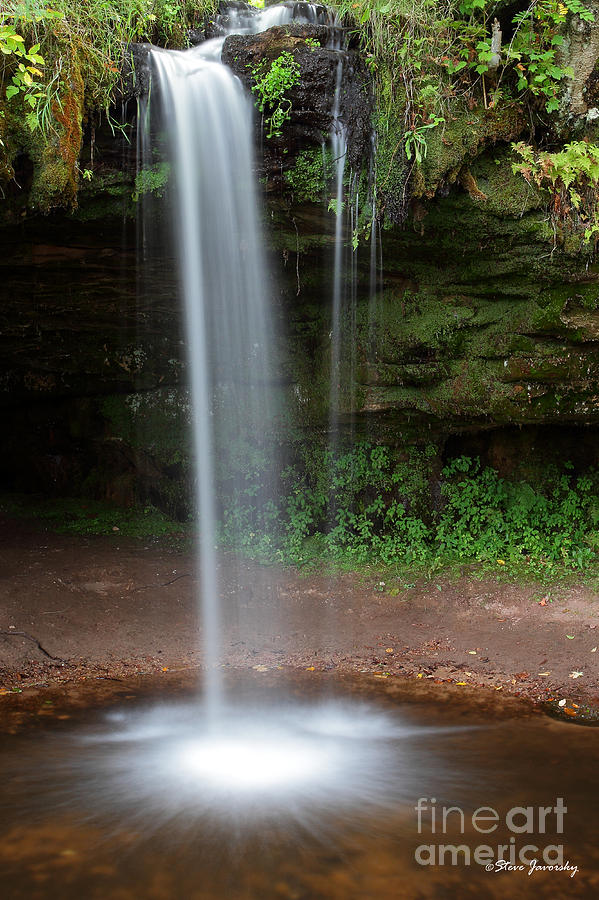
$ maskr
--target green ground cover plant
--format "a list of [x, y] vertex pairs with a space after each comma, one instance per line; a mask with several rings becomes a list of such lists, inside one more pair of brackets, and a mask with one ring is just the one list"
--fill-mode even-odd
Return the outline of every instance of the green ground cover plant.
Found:
[[525, 142], [519, 142], [512, 145], [519, 159], [512, 164], [513, 171], [522, 175], [529, 183], [533, 183], [548, 195], [551, 217], [555, 229], [568, 226], [570, 231], [582, 232], [584, 243], [596, 243], [599, 237], [599, 146], [586, 141], [572, 141], [556, 152], [540, 151]]
[[5, 495], [0, 500], [0, 508], [5, 514], [27, 518], [31, 518], [44, 523], [59, 533], [86, 535], [108, 535], [141, 538], [169, 535], [177, 535], [190, 530], [189, 524], [174, 521], [153, 506], [149, 505], [131, 508], [124, 508], [105, 502], [79, 498], [58, 498], [38, 497], [34, 495]]
[[532, 576], [591, 571], [597, 566], [599, 545], [599, 472], [576, 475], [569, 464], [546, 473], [543, 484], [532, 484], [524, 480], [507, 480], [475, 458], [458, 457], [438, 470], [435, 449], [413, 450], [399, 456], [385, 447], [361, 443], [336, 455], [324, 448], [303, 446], [299, 458], [282, 473], [282, 501], [263, 505], [263, 478], [268, 471], [268, 454], [254, 453], [243, 489], [224, 497], [223, 544], [238, 547], [265, 561], [278, 561], [299, 566], [321, 565], [325, 559], [349, 569], [373, 564], [434, 570], [458, 563], [473, 563], [499, 571], [524, 571]]

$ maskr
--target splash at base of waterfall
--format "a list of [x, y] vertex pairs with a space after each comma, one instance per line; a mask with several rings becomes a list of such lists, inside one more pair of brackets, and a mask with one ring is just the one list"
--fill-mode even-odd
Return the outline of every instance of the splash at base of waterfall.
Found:
[[415, 788], [415, 770], [440, 773], [439, 762], [426, 764], [422, 744], [423, 732], [440, 730], [417, 727], [402, 717], [356, 701], [330, 700], [311, 705], [301, 704], [271, 708], [226, 706], [217, 722], [209, 725], [203, 711], [195, 702], [114, 711], [106, 714], [96, 725], [79, 732], [65, 756], [64, 765], [69, 767], [71, 789], [78, 795], [76, 805], [92, 810], [92, 816], [108, 816], [143, 832], [182, 827], [187, 831], [199, 823], [241, 832], [261, 821], [285, 823], [285, 827], [317, 829], [324, 816], [380, 813], [412, 798]]

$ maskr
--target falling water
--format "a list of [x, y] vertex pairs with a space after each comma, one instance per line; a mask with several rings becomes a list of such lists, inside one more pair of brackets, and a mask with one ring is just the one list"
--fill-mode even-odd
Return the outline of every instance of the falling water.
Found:
[[343, 284], [345, 226], [344, 203], [344, 181], [347, 153], [346, 129], [340, 117], [341, 92], [343, 76], [343, 55], [340, 53], [337, 65], [336, 83], [333, 108], [333, 125], [330, 139], [335, 173], [335, 200], [334, 204], [335, 224], [332, 309], [331, 348], [330, 413], [329, 426], [332, 440], [336, 440], [340, 400], [341, 329], [341, 315]]
[[219, 592], [216, 570], [215, 456], [219, 438], [232, 423], [239, 432], [246, 432], [256, 420], [259, 408], [264, 412], [268, 364], [267, 312], [265, 308], [266, 276], [254, 185], [251, 105], [239, 82], [223, 65], [207, 60], [200, 49], [183, 53], [152, 51], [152, 63], [170, 145], [170, 157], [175, 171], [176, 211], [174, 218], [182, 291], [185, 303], [197, 484], [197, 505], [207, 707], [212, 713], [221, 702]]
[[263, 10], [252, 9], [251, 7], [227, 7], [215, 20], [215, 30], [219, 35], [201, 44], [204, 57], [220, 62], [222, 47], [227, 36], [234, 34], [256, 34], [273, 27], [294, 23], [333, 26], [338, 18], [333, 11], [322, 5], [303, 1], [292, 2], [281, 3]]
[[[216, 553], [218, 514], [215, 488], [217, 464], [227, 448], [257, 432], [265, 434], [272, 419], [270, 349], [273, 345], [272, 316], [267, 308], [268, 285], [255, 182], [251, 100], [236, 77], [219, 61], [227, 34], [260, 32], [273, 26], [291, 23], [332, 24], [335, 16], [322, 6], [303, 2], [282, 4], [263, 11], [228, 7], [214, 21], [217, 36], [184, 53], [151, 48], [152, 98], [141, 111], [139, 157], [147, 170], [164, 151], [171, 169], [172, 215], [171, 228], [185, 310], [195, 467], [196, 499], [206, 708], [213, 720], [223, 705], [221, 602]], [[145, 248], [149, 221], [145, 215], [141, 242]]]

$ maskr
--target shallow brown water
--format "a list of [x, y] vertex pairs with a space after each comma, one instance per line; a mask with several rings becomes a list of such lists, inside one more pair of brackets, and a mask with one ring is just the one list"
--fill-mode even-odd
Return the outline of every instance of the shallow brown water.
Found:
[[[402, 898], [599, 897], [599, 866], [596, 762], [599, 730], [553, 721], [513, 699], [457, 687], [365, 677], [333, 677], [272, 671], [228, 676], [242, 718], [251, 707], [288, 710], [279, 699], [284, 694], [298, 704], [300, 729], [320, 703], [327, 703], [325, 721], [340, 708], [357, 733], [342, 736], [343, 753], [350, 746], [350, 763], [344, 755], [320, 783], [310, 776], [292, 793], [283, 784], [270, 793], [229, 797], [201, 798], [189, 780], [180, 787], [178, 765], [172, 766], [172, 736], [182, 720], [167, 718], [179, 709], [186, 723], [194, 706], [190, 673], [127, 682], [86, 684], [64, 691], [42, 691], [10, 698], [1, 720], [0, 755], [4, 783], [0, 851], [1, 898], [122, 900], [360, 900]], [[548, 845], [563, 846], [563, 860], [579, 871], [497, 871], [488, 872], [473, 857], [482, 844], [517, 864], [525, 845], [534, 845], [525, 855], [542, 863]], [[455, 866], [451, 849], [440, 865], [441, 845], [465, 845]], [[558, 832], [559, 797], [564, 799], [563, 831]], [[515, 807], [532, 807], [531, 811], [505, 819]], [[448, 815], [444, 829], [442, 808], [459, 807]], [[492, 808], [475, 820], [471, 816], [480, 807]], [[301, 746], [299, 766], [312, 751]], [[427, 807], [418, 826], [417, 804]], [[157, 723], [164, 729], [158, 736], [148, 733]], [[325, 738], [317, 737], [312, 745], [317, 753]], [[160, 756], [145, 755], [150, 743]], [[429, 810], [437, 811], [434, 832]], [[126, 730], [134, 722], [135, 741]]]

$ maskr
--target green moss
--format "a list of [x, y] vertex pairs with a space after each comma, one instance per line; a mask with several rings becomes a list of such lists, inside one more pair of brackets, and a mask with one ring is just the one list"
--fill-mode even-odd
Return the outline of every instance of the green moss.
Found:
[[394, 84], [393, 70], [383, 67], [379, 73], [379, 85], [375, 118], [376, 150], [376, 190], [379, 207], [387, 223], [399, 223], [403, 221], [409, 197], [406, 188], [409, 171], [406, 165], [404, 149], [406, 94], [402, 87]]
[[39, 127], [32, 131], [25, 118], [26, 109], [22, 98], [18, 96], [5, 111], [5, 127], [8, 134], [8, 149], [5, 164], [5, 175], [10, 171], [9, 166], [19, 152], [25, 155], [33, 162], [33, 177], [27, 200], [28, 204], [33, 210], [45, 213], [56, 207], [73, 208], [76, 204], [79, 177], [78, 162], [82, 143], [84, 106], [84, 82], [77, 60], [64, 60], [64, 72], [60, 91], [52, 105], [52, 123], [47, 132], [43, 132]]
[[[81, 149], [84, 117], [108, 110], [120, 81], [121, 68], [127, 47], [133, 42], [146, 40], [163, 46], [185, 47], [189, 28], [204, 22], [217, 9], [215, 0], [175, 0], [157, 3], [152, 0], [116, 0], [111, 5], [93, 0], [84, 4], [69, 0], [58, 0], [52, 5], [53, 13], [47, 16], [23, 12], [16, 23], [28, 46], [40, 42], [44, 61], [40, 78], [42, 96], [33, 116], [21, 93], [6, 104], [4, 77], [10, 77], [10, 65], [0, 75], [0, 185], [13, 177], [12, 166], [18, 154], [25, 154], [33, 162], [33, 178], [27, 203], [33, 210], [45, 213], [56, 207], [71, 208], [76, 206], [79, 183], [79, 156]], [[33, 123], [37, 117], [38, 127], [31, 130], [27, 116]]]
[[104, 399], [101, 404], [102, 413], [109, 423], [112, 434], [129, 445], [150, 455], [159, 463], [167, 467], [183, 465], [187, 466], [189, 462], [189, 441], [190, 413], [189, 398], [187, 392], [180, 389], [168, 388], [136, 394], [118, 395]]
[[325, 199], [334, 176], [334, 164], [330, 148], [311, 148], [300, 152], [295, 159], [292, 167], [285, 171], [285, 182], [291, 191], [294, 201], [319, 203]]
[[171, 167], [169, 163], [164, 161], [155, 164], [148, 168], [140, 170], [136, 175], [134, 188], [133, 199], [137, 202], [144, 194], [152, 194], [157, 197], [163, 196], [171, 174]]
[[432, 197], [442, 183], [455, 184], [463, 167], [471, 163], [479, 154], [483, 146], [501, 141], [511, 141], [518, 137], [527, 124], [521, 106], [517, 104], [503, 104], [497, 109], [486, 109], [481, 105], [471, 109], [454, 101], [444, 124], [427, 132], [427, 153], [412, 184], [412, 195], [416, 197]]
[[133, 196], [134, 184], [125, 172], [111, 172], [103, 173], [97, 170], [90, 181], [86, 180], [81, 182], [78, 194], [78, 206], [73, 214], [78, 221], [89, 221], [119, 217], [135, 218], [138, 211]]
[[[513, 171], [511, 166], [514, 159], [512, 150], [502, 147], [497, 148], [481, 155], [470, 165], [469, 170], [479, 190], [484, 196], [478, 200], [487, 212], [499, 216], [508, 216], [521, 217], [531, 211], [544, 208], [544, 201], [539, 190]], [[478, 198], [472, 197], [475, 203]]]

